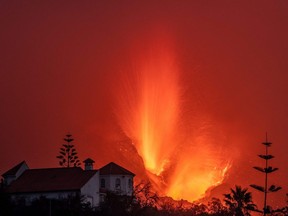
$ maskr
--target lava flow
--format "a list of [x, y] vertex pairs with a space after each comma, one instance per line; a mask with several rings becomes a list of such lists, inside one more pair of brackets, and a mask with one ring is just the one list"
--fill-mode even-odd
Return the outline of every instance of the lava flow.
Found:
[[184, 199], [192, 201], [202, 198], [207, 189], [219, 184], [223, 181], [230, 166], [230, 162], [218, 141], [215, 136], [219, 136], [217, 129], [215, 129], [212, 121], [207, 117], [199, 113], [194, 113], [193, 116], [186, 116], [184, 121], [183, 107], [187, 106], [183, 97], [184, 89], [181, 79], [181, 74], [176, 63], [176, 57], [167, 40], [162, 39], [151, 45], [148, 51], [142, 50], [134, 62], [132, 68], [121, 74], [121, 86], [117, 95], [118, 99], [116, 114], [122, 128], [125, 133], [133, 142], [139, 154], [142, 158], [149, 178], [154, 182], [155, 188], [159, 194], [173, 197], [175, 199]]

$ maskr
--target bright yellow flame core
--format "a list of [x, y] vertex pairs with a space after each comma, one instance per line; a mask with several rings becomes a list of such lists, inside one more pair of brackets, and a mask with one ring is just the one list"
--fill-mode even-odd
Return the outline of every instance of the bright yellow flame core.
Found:
[[139, 124], [137, 124], [135, 128], [136, 132], [136, 136], [139, 141], [138, 150], [144, 161], [147, 169], [151, 172], [159, 175], [163, 169], [164, 163], [163, 163], [171, 154], [175, 147], [171, 143], [171, 139], [174, 132], [179, 110], [178, 104], [179, 93], [176, 73], [166, 73], [171, 70], [175, 71], [175, 67], [171, 63], [169, 56], [164, 56], [160, 62], [158, 57], [151, 62], [147, 63], [140, 73], [143, 76], [140, 82], [142, 81], [139, 102], [139, 107], [138, 107], [140, 114]]
[[[136, 67], [132, 74], [124, 75], [123, 83], [124, 83], [122, 98], [120, 96], [118, 116], [125, 132], [133, 141], [138, 151], [144, 162], [145, 168], [150, 172], [158, 176], [167, 176], [164, 180], [165, 189], [159, 193], [173, 197], [175, 199], [186, 199], [190, 201], [194, 201], [200, 198], [204, 195], [206, 190], [221, 183], [230, 167], [229, 160], [218, 147], [217, 142], [211, 136], [209, 121], [203, 117], [198, 118], [198, 122], [193, 122], [192, 126], [197, 128], [192, 128], [193, 134], [186, 135], [186, 139], [184, 141], [178, 123], [184, 120], [180, 115], [182, 98], [179, 80], [179, 72], [174, 60], [173, 52], [169, 50], [167, 44], [159, 49], [159, 43], [156, 47], [149, 55], [142, 58], [139, 64], [136, 63]], [[163, 185], [163, 177], [158, 183]]]

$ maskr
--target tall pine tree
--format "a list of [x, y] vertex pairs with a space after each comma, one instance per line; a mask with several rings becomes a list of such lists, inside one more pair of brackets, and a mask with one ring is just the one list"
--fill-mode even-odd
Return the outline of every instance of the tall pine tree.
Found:
[[268, 148], [271, 147], [272, 142], [268, 142], [267, 133], [266, 135], [266, 141], [262, 143], [265, 147], [265, 154], [258, 155], [261, 159], [265, 160], [265, 166], [264, 168], [260, 167], [252, 167], [255, 169], [265, 174], [265, 179], [264, 186], [260, 186], [255, 184], [251, 184], [250, 186], [255, 189], [259, 191], [264, 193], [264, 201], [263, 214], [264, 216], [270, 213], [271, 213], [271, 209], [267, 204], [267, 197], [268, 193], [275, 192], [281, 189], [282, 188], [274, 185], [270, 185], [268, 188], [268, 174], [269, 174], [279, 169], [277, 168], [273, 168], [271, 165], [270, 167], [268, 161], [274, 158], [274, 156], [270, 154], [268, 154]]
[[78, 158], [78, 154], [76, 150], [74, 145], [72, 143], [73, 139], [71, 134], [67, 134], [65, 138], [64, 139], [65, 142], [60, 149], [59, 154], [57, 157], [59, 160], [59, 165], [62, 167], [79, 167], [80, 165], [80, 161]]

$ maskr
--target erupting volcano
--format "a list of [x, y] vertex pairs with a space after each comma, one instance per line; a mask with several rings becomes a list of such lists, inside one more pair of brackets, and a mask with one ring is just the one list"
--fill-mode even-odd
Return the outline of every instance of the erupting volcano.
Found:
[[132, 66], [129, 70], [122, 71], [120, 80], [121, 85], [119, 90], [116, 113], [120, 124], [124, 132], [132, 141], [143, 160], [147, 175], [156, 191], [161, 195], [170, 196], [175, 199], [185, 199], [190, 201], [194, 201], [203, 197], [208, 189], [222, 183], [230, 167], [230, 160], [226, 151], [222, 148], [225, 141], [219, 128], [216, 128], [212, 120], [207, 117], [208, 115], [187, 106], [187, 98], [185, 98], [185, 81], [181, 76], [181, 71], [177, 61], [176, 55], [172, 48], [170, 41], [163, 36], [160, 40], [156, 40], [144, 48], [142, 47], [140, 54], [134, 55]]

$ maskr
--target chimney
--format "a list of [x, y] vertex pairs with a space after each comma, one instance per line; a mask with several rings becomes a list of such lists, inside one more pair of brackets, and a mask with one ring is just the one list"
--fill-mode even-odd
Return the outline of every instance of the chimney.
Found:
[[92, 159], [88, 158], [87, 159], [83, 161], [85, 165], [85, 170], [93, 170], [93, 165], [94, 161]]

